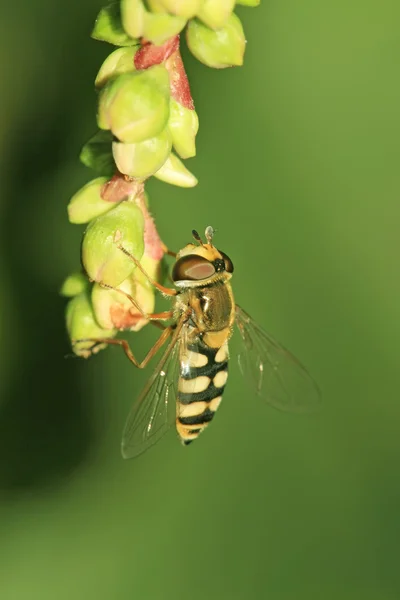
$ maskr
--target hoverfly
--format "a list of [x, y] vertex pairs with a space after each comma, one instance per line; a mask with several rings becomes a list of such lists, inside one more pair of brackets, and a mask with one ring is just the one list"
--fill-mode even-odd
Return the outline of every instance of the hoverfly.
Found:
[[[209, 226], [205, 230], [206, 244], [194, 229], [192, 233], [197, 244], [189, 243], [175, 255], [176, 260], [172, 270], [172, 279], [176, 288], [167, 288], [152, 280], [144, 270], [139, 261], [120, 246], [155, 287], [164, 294], [175, 299], [172, 310], [144, 316], [163, 330], [161, 336], [142, 362], [138, 363], [125, 340], [111, 339], [92, 340], [98, 343], [120, 344], [129, 358], [138, 368], [143, 368], [169, 338], [169, 343], [152, 375], [132, 408], [125, 425], [122, 440], [122, 453], [125, 458], [135, 457], [159, 440], [174, 422], [181, 442], [187, 446], [206, 428], [213, 418], [222, 398], [227, 380], [229, 355], [228, 344], [236, 323], [242, 342], [242, 349], [238, 356], [240, 371], [256, 393], [277, 409], [296, 412], [315, 409], [320, 401], [320, 393], [316, 384], [296, 358], [259, 327], [245, 311], [235, 303], [230, 282], [234, 268], [229, 257], [213, 245], [214, 229]], [[162, 322], [172, 320], [172, 325], [166, 327]], [[133, 298], [129, 297], [133, 304], [140, 309]]]

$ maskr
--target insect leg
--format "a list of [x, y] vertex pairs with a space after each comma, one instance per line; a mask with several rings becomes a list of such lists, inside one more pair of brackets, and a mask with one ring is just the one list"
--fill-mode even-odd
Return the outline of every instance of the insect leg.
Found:
[[152, 285], [157, 289], [164, 294], [168, 296], [174, 296], [178, 294], [177, 290], [163, 286], [150, 277], [144, 269], [139, 261], [122, 246], [123, 245], [118, 244], [117, 247], [123, 252], [134, 262], [137, 267], [145, 276]]
[[119, 292], [127, 298], [135, 307], [145, 319], [151, 322], [154, 322], [154, 324], [159, 327], [161, 324], [155, 323], [155, 321], [162, 320], [167, 320], [173, 317], [173, 311], [166, 311], [159, 313], [154, 313], [148, 314], [145, 312], [131, 295], [123, 290], [101, 282], [99, 282], [99, 285], [104, 288]]
[[163, 252], [169, 256], [176, 258], [177, 254], [169, 249], [163, 242], [162, 244]]
[[[86, 338], [72, 341], [73, 346], [81, 342], [93, 341], [95, 345], [108, 344], [119, 346], [123, 349], [128, 358], [136, 367], [141, 369], [145, 367], [151, 359], [163, 345], [174, 330], [174, 327], [166, 327], [163, 331], [158, 339], [141, 362], [137, 360], [132, 351], [127, 340], [123, 339], [97, 338]], [[93, 351], [93, 348], [89, 349]]]
[[166, 311], [158, 313], [152, 313], [147, 315], [147, 319], [148, 318], [150, 323], [160, 329], [164, 330], [167, 327], [162, 323], [159, 321], [168, 320], [174, 317], [174, 313], [171, 309], [171, 311]]
[[145, 317], [147, 318], [151, 321], [162, 320], [167, 320], [172, 318], [174, 314], [174, 311], [170, 310], [171, 311], [165, 311], [158, 313], [150, 313]]

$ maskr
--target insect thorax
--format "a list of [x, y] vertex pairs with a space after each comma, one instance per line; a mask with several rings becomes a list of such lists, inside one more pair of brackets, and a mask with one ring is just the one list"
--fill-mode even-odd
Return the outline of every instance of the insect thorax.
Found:
[[184, 290], [180, 295], [177, 305], [178, 310], [182, 310], [191, 309], [190, 320], [190, 324], [201, 333], [222, 331], [232, 326], [234, 318], [234, 301], [230, 283], [221, 281], [208, 286], [196, 287]]

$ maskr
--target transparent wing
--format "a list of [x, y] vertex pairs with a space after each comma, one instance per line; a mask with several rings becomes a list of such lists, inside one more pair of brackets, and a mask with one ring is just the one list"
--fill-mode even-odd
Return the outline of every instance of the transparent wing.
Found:
[[277, 409], [292, 412], [309, 412], [319, 408], [321, 401], [321, 394], [317, 385], [305, 368], [293, 355], [259, 327], [247, 313], [240, 307], [236, 305], [236, 321], [243, 343], [243, 348], [238, 357], [240, 370], [248, 383], [256, 392], [260, 396]]
[[183, 322], [181, 321], [176, 328], [166, 350], [152, 375], [129, 413], [124, 429], [121, 444], [123, 458], [132, 458], [144, 452], [164, 435], [175, 421], [176, 411], [176, 398], [179, 369], [179, 362], [180, 338]]

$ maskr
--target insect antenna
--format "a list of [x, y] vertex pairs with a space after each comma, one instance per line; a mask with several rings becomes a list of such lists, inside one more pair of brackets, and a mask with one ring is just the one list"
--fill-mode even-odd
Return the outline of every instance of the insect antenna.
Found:
[[204, 246], [203, 242], [199, 234], [196, 230], [192, 230], [192, 234], [195, 240], [200, 243], [200, 245]]
[[205, 231], [205, 235], [208, 242], [211, 247], [213, 246], [212, 241], [214, 235], [216, 230], [211, 226], [208, 226]]

